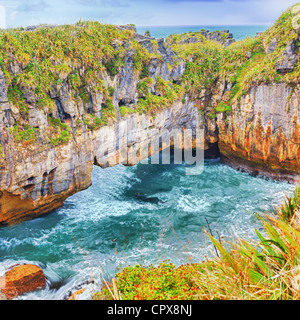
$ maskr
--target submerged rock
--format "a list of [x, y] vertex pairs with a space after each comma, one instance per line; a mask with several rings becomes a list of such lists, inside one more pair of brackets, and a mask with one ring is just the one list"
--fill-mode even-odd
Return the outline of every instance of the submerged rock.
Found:
[[80, 296], [85, 292], [86, 288], [84, 288], [79, 290], [78, 290], [71, 295], [68, 299], [69, 300], [80, 300]]

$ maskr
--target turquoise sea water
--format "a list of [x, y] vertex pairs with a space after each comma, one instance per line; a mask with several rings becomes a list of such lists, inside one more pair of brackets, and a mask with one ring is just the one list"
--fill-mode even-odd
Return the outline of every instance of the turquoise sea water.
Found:
[[128, 265], [157, 263], [169, 259], [177, 265], [191, 261], [200, 263], [206, 255], [210, 255], [213, 249], [203, 230], [209, 224], [215, 236], [233, 240], [238, 236], [247, 239], [255, 238], [255, 228], [261, 229], [255, 213], [265, 214], [273, 211], [273, 206], [279, 204], [287, 194], [291, 193], [294, 187], [286, 183], [269, 181], [242, 173], [222, 164], [217, 160], [206, 160], [204, 174], [197, 176], [186, 176], [185, 165], [147, 165], [139, 164], [131, 168], [120, 165], [113, 168], [102, 169], [95, 166], [93, 173], [93, 186], [67, 199], [63, 207], [43, 217], [14, 226], [0, 229], [0, 261], [3, 268], [19, 263], [33, 263], [42, 267], [48, 279], [47, 289], [26, 295], [22, 299], [63, 299], [69, 290], [85, 281], [95, 280], [94, 289], [99, 285], [102, 276], [108, 277]]
[[[87, 281], [94, 280], [94, 284], [90, 286], [90, 290], [96, 290], [100, 284], [102, 277], [107, 279], [125, 266], [139, 264], [147, 265], [169, 259], [177, 265], [191, 261], [200, 263], [206, 255], [213, 254], [213, 248], [204, 232], [208, 222], [215, 236], [232, 240], [241, 237], [247, 239], [256, 239], [255, 228], [261, 227], [254, 213], [264, 214], [273, 212], [273, 207], [280, 204], [285, 196], [292, 193], [294, 186], [284, 182], [277, 182], [254, 177], [221, 164], [219, 160], [206, 160], [204, 174], [197, 176], [186, 176], [185, 165], [147, 165], [139, 164], [133, 167], [126, 167], [119, 165], [113, 168], [102, 169], [95, 166], [93, 173], [93, 186], [67, 199], [63, 207], [45, 216], [13, 226], [0, 229], [0, 275], [9, 267], [18, 263], [33, 263], [42, 267], [47, 278], [47, 289], [25, 295], [20, 299], [64, 299], [71, 289]], [[167, 32], [165, 27], [157, 31], [157, 37], [164, 36]], [[253, 34], [261, 30], [251, 29]], [[231, 27], [223, 27], [232, 31]], [[240, 34], [245, 33], [241, 28]], [[155, 30], [150, 30], [153, 35]]]
[[250, 37], [255, 36], [257, 32], [261, 32], [265, 31], [269, 27], [268, 25], [252, 26], [209, 26], [202, 25], [198, 26], [173, 26], [151, 27], [143, 26], [137, 27], [137, 33], [144, 34], [148, 30], [150, 31], [150, 35], [156, 38], [165, 38], [172, 34], [181, 34], [186, 33], [192, 31], [192, 32], [199, 31], [202, 29], [209, 30], [210, 32], [215, 31], [228, 30], [232, 33], [235, 40], [242, 40], [248, 36]]

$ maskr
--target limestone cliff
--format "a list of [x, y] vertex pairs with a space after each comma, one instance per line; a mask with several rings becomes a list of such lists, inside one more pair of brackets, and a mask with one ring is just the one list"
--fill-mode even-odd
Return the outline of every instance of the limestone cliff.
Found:
[[225, 123], [223, 115], [218, 115], [217, 122], [219, 134], [219, 144], [222, 160], [237, 168], [260, 175], [282, 180], [288, 180], [292, 182], [298, 182], [300, 158], [299, 139], [300, 135], [299, 128], [299, 100], [300, 96], [298, 87], [292, 88], [283, 83], [278, 84], [262, 85], [256, 87], [252, 87], [246, 95], [242, 97], [240, 104], [234, 102], [232, 108], [232, 114], [228, 117], [228, 121]]
[[[297, 180], [299, 173], [298, 72], [298, 35], [296, 31], [291, 33], [290, 20], [296, 15], [289, 10], [285, 18], [287, 39], [272, 29], [260, 37], [242, 42], [235, 43], [228, 31], [212, 34], [205, 31], [180, 36], [174, 35], [164, 40], [139, 35], [129, 28], [103, 25], [91, 22], [59, 27], [52, 26], [22, 30], [5, 31], [0, 36], [1, 49], [0, 94], [0, 224], [9, 224], [39, 216], [61, 206], [67, 197], [90, 186], [93, 165], [112, 166], [120, 162], [132, 165], [154, 153], [148, 145], [154, 136], [167, 136], [172, 129], [189, 128], [203, 128], [205, 132], [205, 150], [218, 146], [223, 161], [241, 169], [279, 179]], [[261, 66], [268, 66], [268, 72]]]
[[[51, 85], [48, 104], [42, 108], [38, 105], [41, 100], [35, 90], [26, 86], [14, 86], [13, 90], [24, 91], [23, 102], [27, 110], [8, 98], [9, 89], [2, 70], [0, 74], [1, 97], [0, 124], [1, 165], [0, 170], [0, 224], [6, 224], [32, 218], [48, 212], [62, 205], [65, 199], [71, 195], [90, 186], [92, 169], [94, 164], [104, 167], [115, 165], [121, 159], [129, 165], [137, 164], [133, 152], [140, 149], [139, 160], [148, 156], [148, 143], [153, 136], [165, 135], [172, 129], [184, 127], [195, 128], [202, 122], [202, 116], [197, 108], [189, 100], [173, 99], [166, 101], [167, 106], [154, 115], [144, 110], [132, 112], [131, 107], [136, 105], [140, 95], [137, 84], [141, 82], [140, 72], [135, 70], [134, 61], [135, 48], [129, 48], [133, 41], [140, 51], [147, 48], [145, 55], [155, 53], [148, 61], [147, 79], [152, 79], [144, 94], [150, 94], [159, 98], [160, 94], [156, 90], [157, 80], [170, 87], [167, 81], [179, 79], [184, 70], [184, 60], [174, 64], [177, 58], [171, 49], [165, 46], [163, 39], [156, 40], [131, 33], [127, 42], [115, 41], [111, 44], [118, 51], [120, 44], [127, 49], [123, 58], [124, 64], [114, 73], [109, 66], [98, 76], [105, 89], [98, 93], [93, 86], [98, 81], [94, 78], [92, 84], [83, 83], [82, 78], [86, 76], [85, 64], [74, 66], [72, 71], [82, 83], [77, 93], [70, 78], [59, 73], [59, 81]], [[26, 72], [21, 65], [14, 61], [7, 66], [12, 78]], [[31, 28], [29, 32], [37, 32], [38, 28]], [[129, 113], [121, 116], [122, 110]]]

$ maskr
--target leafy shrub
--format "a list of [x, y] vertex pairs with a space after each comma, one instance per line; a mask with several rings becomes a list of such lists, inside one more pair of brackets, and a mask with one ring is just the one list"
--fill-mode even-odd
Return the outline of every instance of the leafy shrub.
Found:
[[12, 130], [10, 127], [10, 133], [13, 135], [15, 142], [23, 142], [30, 143], [35, 141], [36, 137], [36, 131], [39, 130], [28, 125], [27, 125], [24, 130], [22, 127], [18, 127], [17, 125], [14, 125]]
[[105, 67], [111, 77], [114, 77], [117, 73], [119, 68], [122, 64], [122, 60], [117, 56], [116, 56], [112, 58], [107, 62], [105, 63]]
[[66, 143], [70, 140], [70, 129], [67, 124], [62, 123], [60, 119], [61, 118], [54, 118], [48, 117], [48, 120], [49, 124], [55, 128], [56, 128], [56, 137], [53, 137], [53, 135], [50, 139], [50, 143], [54, 145], [55, 146]]
[[149, 72], [148, 67], [147, 65], [143, 65], [142, 68], [140, 75], [140, 79], [142, 79], [149, 76]]
[[102, 118], [101, 118], [103, 125], [107, 125], [109, 120], [110, 119], [114, 120], [116, 117], [116, 111], [112, 102], [110, 99], [107, 99], [106, 103], [102, 105], [101, 112], [102, 110]]
[[90, 94], [87, 89], [86, 87], [83, 87], [79, 88], [79, 95], [82, 100], [84, 104], [88, 104], [90, 100]]
[[78, 71], [77, 70], [73, 70], [75, 71], [69, 74], [69, 76], [70, 81], [72, 88], [72, 89], [76, 90], [80, 87], [81, 83], [81, 82]]
[[169, 106], [177, 100], [181, 99], [183, 94], [184, 89], [180, 86], [176, 84], [172, 84], [170, 81], [166, 81], [159, 76], [158, 75], [156, 83], [156, 90], [157, 94], [155, 95], [149, 92], [148, 91], [148, 85], [153, 82], [151, 78], [146, 78], [150, 80], [148, 80], [143, 82], [139, 84], [139, 90], [144, 94], [142, 98], [139, 99], [135, 110], [140, 113], [146, 112], [150, 112], [154, 115], [156, 111], [157, 111]]
[[131, 108], [124, 106], [120, 107], [119, 109], [121, 117], [124, 117], [129, 114], [134, 112]]
[[[194, 275], [192, 275], [202, 268], [198, 264], [189, 265], [183, 265], [177, 268], [171, 263], [163, 262], [157, 267], [150, 265], [148, 268], [138, 265], [134, 267], [130, 266], [125, 268], [121, 273], [117, 274], [117, 284], [123, 300], [189, 300], [197, 298], [199, 293]], [[112, 299], [111, 295], [107, 287], [103, 287], [102, 291], [97, 293], [93, 297], [94, 300]]]
[[211, 119], [211, 120], [216, 118], [216, 114], [212, 112], [208, 114], [209, 119]]
[[143, 82], [139, 82], [137, 85], [137, 90], [139, 94], [140, 97], [146, 96], [149, 90], [149, 88], [146, 82], [144, 80]]
[[220, 113], [226, 112], [230, 112], [232, 110], [231, 106], [226, 103], [223, 101], [221, 101], [217, 106], [215, 110], [217, 111], [215, 112], [222, 112]]
[[134, 31], [137, 32], [136, 25], [134, 24], [127, 24], [127, 26], [133, 27]]
[[56, 146], [69, 142], [70, 139], [70, 135], [69, 131], [65, 130], [63, 130], [57, 138], [52, 138], [50, 139], [50, 143], [51, 143], [55, 146]]
[[113, 97], [114, 93], [114, 88], [110, 86], [108, 88], [108, 92], [110, 97]]
[[24, 118], [26, 118], [28, 114], [29, 110], [28, 106], [25, 99], [24, 92], [25, 91], [21, 90], [19, 86], [14, 82], [8, 86], [8, 101], [12, 103], [13, 103], [13, 105], [17, 107]]
[[57, 127], [58, 127], [63, 130], [68, 130], [69, 127], [66, 124], [62, 123], [60, 118], [53, 118], [49, 117], [48, 120], [50, 124], [51, 125]]

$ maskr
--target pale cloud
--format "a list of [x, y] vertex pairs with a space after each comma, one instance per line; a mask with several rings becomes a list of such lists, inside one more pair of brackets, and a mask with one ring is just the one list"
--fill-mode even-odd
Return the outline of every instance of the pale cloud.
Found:
[[18, 13], [18, 11], [12, 11], [9, 16], [9, 19], [12, 21], [14, 21], [16, 17], [16, 16]]
[[233, 25], [242, 24], [246, 25], [257, 24], [268, 24], [274, 22], [285, 9], [299, 1], [289, 0], [173, 0], [60, 0], [0, 0], [0, 4], [6, 7], [7, 26], [11, 27], [26, 26], [31, 24], [48, 23], [57, 24], [70, 23], [74, 23], [80, 19], [86, 20], [90, 19], [107, 23], [120, 24], [133, 23], [137, 25], [149, 26], [172, 25]]
[[31, 11], [37, 12], [41, 12], [45, 10], [45, 9], [50, 7], [50, 5], [46, 2], [42, 0], [38, 2], [27, 1], [26, 3], [22, 3], [18, 6], [16, 10], [18, 11], [29, 12], [33, 12]]
[[0, 8], [0, 28], [2, 29], [6, 28], [6, 11], [5, 7], [1, 5]]
[[105, 8], [109, 7], [114, 8], [119, 7], [117, 8], [124, 7], [122, 8], [130, 7], [130, 4], [127, 2], [122, 1], [118, 0], [72, 0], [69, 2], [73, 2], [75, 3], [83, 6], [94, 7], [105, 7]]

